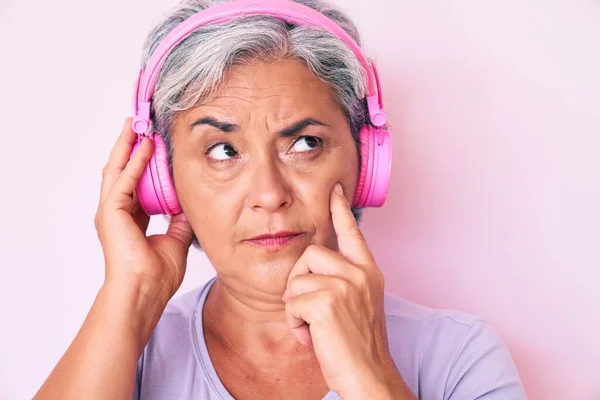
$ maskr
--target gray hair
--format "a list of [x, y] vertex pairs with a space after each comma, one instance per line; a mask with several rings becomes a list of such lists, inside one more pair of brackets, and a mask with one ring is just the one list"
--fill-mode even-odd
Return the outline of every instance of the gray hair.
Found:
[[[337, 102], [348, 120], [352, 134], [360, 155], [359, 131], [364, 124], [370, 123], [365, 99], [367, 87], [367, 73], [355, 55], [342, 40], [319, 27], [296, 25], [270, 16], [254, 15], [219, 24], [205, 25], [196, 30], [171, 50], [160, 71], [152, 100], [151, 121], [153, 128], [162, 134], [168, 150], [168, 159], [172, 177], [172, 153], [171, 134], [172, 124], [177, 113], [209, 100], [217, 91], [227, 72], [232, 66], [243, 65], [254, 60], [275, 61], [282, 59], [295, 59], [304, 61], [313, 74], [331, 87]], [[153, 27], [145, 40], [141, 67], [144, 69], [152, 54], [165, 36], [179, 24], [199, 11], [229, 0], [183, 0], [173, 8]], [[341, 11], [323, 0], [292, 0], [320, 12], [337, 23], [361, 46], [361, 39], [357, 29], [350, 19]], [[363, 209], [353, 207], [352, 211], [358, 223]]]

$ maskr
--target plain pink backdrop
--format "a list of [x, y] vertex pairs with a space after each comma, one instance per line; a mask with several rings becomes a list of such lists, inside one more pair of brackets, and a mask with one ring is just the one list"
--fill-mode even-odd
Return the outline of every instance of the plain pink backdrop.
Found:
[[[390, 291], [429, 306], [459, 308], [487, 318], [509, 345], [531, 399], [600, 399], [600, 211], [600, 3], [596, 2], [426, 2], [419, 5], [404, 1], [396, 4], [387, 29], [367, 30], [369, 43], [384, 41], [388, 46], [376, 45], [379, 63], [384, 67], [385, 97], [395, 130], [395, 173], [387, 208], [366, 215], [364, 229], [387, 277]], [[377, 26], [377, 13], [360, 13], [362, 26]], [[390, 26], [398, 27], [393, 42], [388, 36]]]
[[[389, 291], [427, 306], [460, 309], [486, 318], [506, 341], [519, 368], [530, 399], [600, 399], [600, 210], [600, 3], [593, 1], [479, 1], [337, 0], [355, 19], [367, 44], [367, 52], [377, 60], [394, 135], [394, 172], [388, 203], [381, 209], [366, 210], [363, 229], [387, 280]], [[4, 154], [0, 159], [3, 216], [0, 225], [0, 302], [3, 318], [0, 334], [0, 399], [31, 398], [79, 329], [103, 278], [103, 260], [93, 225], [101, 170], [125, 116], [131, 111], [131, 94], [143, 39], [151, 24], [174, 0], [16, 2], [4, 0], [0, 4], [0, 46], [3, 50], [0, 78]], [[181, 293], [202, 283], [215, 273], [201, 252], [193, 252]], [[164, 230], [164, 220], [152, 220], [153, 231]]]

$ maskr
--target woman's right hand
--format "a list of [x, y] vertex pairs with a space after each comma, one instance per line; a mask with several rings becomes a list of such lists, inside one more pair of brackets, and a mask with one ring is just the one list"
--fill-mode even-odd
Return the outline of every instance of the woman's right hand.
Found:
[[128, 117], [125, 122], [121, 133], [103, 170], [99, 204], [94, 222], [104, 255], [106, 269], [105, 284], [116, 285], [132, 285], [144, 295], [157, 296], [166, 303], [175, 293], [181, 284], [184, 276], [188, 251], [193, 239], [193, 232], [183, 213], [172, 217], [166, 234], [146, 236], [149, 218], [141, 208], [134, 192], [137, 184], [153, 152], [153, 145], [151, 139], [145, 138], [130, 159], [132, 149], [137, 140], [137, 135], [132, 128], [132, 118]]
[[145, 237], [149, 220], [135, 199], [134, 190], [153, 152], [151, 140], [145, 138], [130, 160], [130, 155], [137, 138], [131, 127], [132, 118], [127, 118], [119, 137], [104, 168], [99, 204], [94, 222], [103, 250], [106, 269], [105, 283], [98, 293], [93, 305], [76, 337], [36, 395], [36, 399], [79, 398], [131, 398], [134, 389], [136, 366], [142, 351], [160, 318], [167, 303], [181, 285], [185, 271], [187, 255], [193, 238], [192, 229], [182, 213], [173, 217], [166, 234]]

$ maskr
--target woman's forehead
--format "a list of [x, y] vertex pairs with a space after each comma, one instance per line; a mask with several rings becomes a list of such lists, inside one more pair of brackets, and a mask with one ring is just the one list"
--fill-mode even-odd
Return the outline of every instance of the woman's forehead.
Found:
[[327, 115], [339, 107], [334, 98], [331, 88], [325, 83], [314, 76], [304, 64], [296, 61], [283, 61], [276, 63], [253, 63], [243, 67], [238, 67], [232, 70], [212, 96], [193, 109], [200, 112], [208, 111], [220, 114], [224, 113], [228, 115], [254, 112], [267, 111], [278, 114], [278, 118], [293, 118], [300, 114]]
[[327, 99], [330, 89], [326, 83], [316, 77], [303, 62], [292, 60], [283, 60], [273, 63], [255, 62], [246, 65], [232, 68], [225, 76], [223, 82], [215, 92], [217, 96], [223, 97], [227, 96], [232, 97], [246, 96], [251, 97], [280, 96], [293, 95], [299, 96], [298, 100], [309, 97], [314, 97]]

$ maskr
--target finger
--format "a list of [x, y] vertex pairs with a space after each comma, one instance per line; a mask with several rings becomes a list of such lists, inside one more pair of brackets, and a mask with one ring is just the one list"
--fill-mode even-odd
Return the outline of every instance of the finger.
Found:
[[289, 297], [290, 282], [297, 276], [312, 273], [338, 277], [346, 279], [352, 282], [358, 282], [362, 272], [357, 267], [353, 265], [342, 255], [322, 246], [312, 245], [307, 247], [303, 253], [296, 262], [292, 268], [288, 277], [284, 294]]
[[182, 242], [186, 248], [190, 247], [193, 241], [194, 235], [192, 228], [184, 214], [180, 213], [172, 217], [168, 226], [167, 235], [171, 236], [176, 238]]
[[304, 274], [295, 276], [290, 282], [288, 291], [284, 294], [283, 301], [286, 302], [289, 298], [307, 293], [323, 290], [330, 290], [347, 292], [349, 282], [336, 276], [329, 276], [318, 274]]
[[152, 154], [153, 147], [150, 138], [144, 137], [139, 147], [128, 162], [127, 164], [109, 192], [107, 198], [111, 197], [116, 201], [127, 199], [131, 200], [133, 193], [142, 174]]
[[365, 266], [373, 264], [373, 257], [361, 232], [351, 210], [349, 202], [344, 195], [341, 184], [337, 183], [331, 193], [330, 202], [330, 209], [332, 216], [333, 225], [337, 236], [338, 246], [341, 254], [356, 265]]
[[133, 146], [137, 140], [137, 135], [131, 128], [132, 118], [128, 117], [125, 121], [122, 130], [113, 147], [109, 156], [107, 163], [103, 169], [103, 177], [101, 186], [100, 203], [103, 202], [114, 183], [119, 177], [126, 165], [130, 157], [131, 151]]
[[139, 201], [136, 191], [134, 191], [132, 196], [133, 204], [131, 214], [134, 219], [140, 230], [146, 234], [150, 219], [150, 217], [143, 209]]
[[312, 343], [312, 338], [310, 332], [310, 326], [318, 322], [319, 318], [322, 318], [321, 309], [327, 308], [332, 309], [329, 306], [331, 297], [326, 290], [320, 290], [291, 298], [285, 305], [286, 319], [288, 325], [299, 342], [306, 345]]

